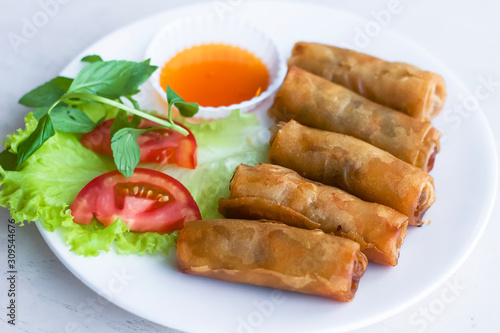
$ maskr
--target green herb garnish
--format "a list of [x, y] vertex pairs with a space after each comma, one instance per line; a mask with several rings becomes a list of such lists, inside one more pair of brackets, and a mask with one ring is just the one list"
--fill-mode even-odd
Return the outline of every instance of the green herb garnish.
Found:
[[[135, 116], [129, 124], [129, 122], [125, 112], [120, 112], [115, 119], [111, 127], [111, 146], [115, 163], [119, 171], [128, 178], [133, 174], [135, 168], [139, 162], [140, 158], [140, 149], [136, 139], [143, 133], [148, 130], [162, 128], [160, 127], [141, 129], [135, 128], [140, 124], [140, 119]], [[178, 127], [172, 120], [171, 111], [172, 106], [175, 106], [184, 117], [190, 117], [194, 115], [198, 112], [199, 106], [197, 103], [189, 103], [185, 101], [168, 86], [167, 87], [168, 113], [168, 118], [171, 125]], [[132, 98], [132, 103], [136, 102]]]
[[[86, 133], [93, 130], [97, 125], [83, 112], [81, 110], [64, 105], [58, 105], [54, 108], [53, 108], [50, 116], [55, 130], [71, 133]], [[44, 116], [48, 113], [49, 108], [37, 108], [33, 113], [34, 116], [38, 121]]]
[[113, 158], [118, 169], [127, 178], [133, 175], [135, 168], [139, 162], [140, 158], [140, 149], [136, 139], [148, 129], [122, 128], [114, 134], [111, 140], [111, 147], [113, 151]]
[[[58, 76], [29, 92], [20, 99], [19, 103], [29, 107], [35, 107], [34, 115], [38, 122], [37, 128], [26, 140], [19, 145], [17, 152], [7, 151], [0, 153], [0, 166], [5, 169], [15, 170], [51, 137], [58, 131], [73, 133], [85, 133], [94, 129], [100, 121], [96, 123], [85, 113], [78, 109], [79, 105], [88, 101], [96, 102], [115, 107], [120, 110], [112, 125], [111, 130], [113, 156], [117, 167], [127, 178], [131, 176], [140, 159], [140, 151], [137, 141], [138, 136], [150, 129], [137, 129], [143, 117], [160, 125], [154, 128], [166, 128], [175, 130], [184, 135], [189, 134], [186, 130], [173, 122], [171, 114], [171, 107], [175, 106], [184, 117], [191, 117], [198, 112], [199, 106], [195, 103], [187, 103], [168, 86], [167, 92], [168, 106], [168, 120], [157, 117], [141, 110], [138, 103], [132, 96], [139, 92], [139, 86], [145, 82], [158, 67], [151, 66], [149, 59], [143, 62], [121, 61], [103, 61], [99, 55], [88, 55], [81, 60], [88, 63], [77, 75], [74, 79]], [[133, 108], [123, 104], [121, 98], [125, 98], [133, 104]], [[135, 116], [129, 123], [127, 112]]]
[[111, 138], [113, 138], [116, 132], [117, 132], [121, 129], [128, 128], [137, 128], [141, 122], [141, 118], [135, 115], [134, 116], [130, 122], [128, 116], [126, 112], [122, 110], [120, 110], [114, 120], [112, 124], [110, 129], [111, 133]]
[[51, 80], [36, 88], [23, 96], [19, 101], [19, 103], [28, 107], [49, 107], [57, 101], [67, 92], [71, 85], [74, 79], [59, 76]]
[[55, 134], [55, 130], [51, 119], [49, 114], [47, 113], [39, 120], [37, 128], [34, 131], [28, 138], [19, 145], [18, 150], [17, 161], [18, 165], [28, 158], [37, 150], [51, 137]]
[[179, 110], [180, 114], [184, 117], [192, 117], [197, 113], [199, 109], [199, 105], [196, 103], [189, 103], [185, 101], [177, 94], [171, 89], [169, 85], [167, 85], [167, 90], [166, 95], [167, 93], [168, 107], [168, 116], [171, 120], [171, 110], [172, 104]]
[[98, 55], [87, 55], [80, 60], [83, 62], [87, 62], [89, 63], [100, 62], [104, 60]]

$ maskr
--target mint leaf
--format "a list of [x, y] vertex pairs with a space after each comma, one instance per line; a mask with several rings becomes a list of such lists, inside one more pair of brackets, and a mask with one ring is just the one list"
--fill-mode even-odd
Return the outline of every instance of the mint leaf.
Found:
[[28, 93], [23, 96], [19, 101], [19, 103], [28, 107], [49, 107], [54, 103], [67, 92], [69, 88], [73, 81], [73, 79], [68, 78], [59, 76], [53, 79], [34, 89]]
[[199, 109], [199, 105], [196, 103], [181, 102], [177, 102], [173, 104], [179, 111], [182, 116], [185, 117], [191, 117], [198, 113]]
[[[40, 107], [38, 108], [37, 108], [33, 111], [33, 115], [37, 121], [40, 121], [41, 118], [47, 114], [50, 107]], [[56, 106], [54, 109], [58, 108], [60, 106]]]
[[116, 134], [115, 133], [124, 128], [137, 128], [142, 120], [142, 118], [138, 116], [134, 115], [131, 121], [129, 123], [129, 118], [126, 112], [122, 110], [120, 110], [114, 120], [110, 128], [111, 137], [112, 137]]
[[167, 89], [166, 94], [169, 105], [177, 102], [185, 102], [174, 90], [173, 91], [169, 85], [167, 85]]
[[122, 129], [130, 127], [129, 124], [128, 117], [126, 112], [122, 110], [119, 110], [118, 113], [114, 119], [110, 129], [111, 138], [113, 138], [116, 133], [117, 132]]
[[[64, 105], [58, 105], [52, 109], [50, 116], [55, 130], [71, 133], [86, 133], [91, 131], [95, 128], [96, 124], [83, 112], [81, 110]], [[34, 117], [39, 120], [48, 113], [49, 107], [44, 107], [42, 108], [37, 108], [33, 113]]]
[[[190, 117], [197, 113], [199, 108], [198, 103], [187, 103], [168, 86], [167, 93], [169, 99], [168, 110], [168, 121], [150, 115], [141, 110], [138, 103], [131, 96], [139, 92], [139, 86], [146, 81], [158, 67], [150, 65], [150, 58], [142, 62], [122, 61], [104, 61], [97, 55], [83, 57], [82, 61], [89, 62], [77, 75], [74, 79], [58, 77], [35, 89], [21, 98], [20, 103], [38, 108], [34, 111], [34, 116], [39, 122], [34, 132], [20, 145], [17, 157], [18, 165], [31, 156], [49, 138], [55, 134], [55, 130], [67, 132], [80, 133], [91, 131], [95, 126], [95, 121], [101, 121], [106, 119], [106, 115], [88, 114], [91, 109], [97, 109], [88, 100], [106, 104], [106, 108], [110, 107], [123, 110], [117, 114], [110, 130], [112, 137], [112, 148], [115, 160], [120, 171], [127, 175], [131, 175], [140, 158], [140, 150], [137, 144], [137, 137], [146, 130], [135, 130], [140, 124], [142, 118], [148, 119], [166, 127], [171, 128], [184, 135], [189, 133], [184, 128], [174, 123], [171, 117], [171, 105], [175, 105], [183, 116]], [[120, 98], [126, 97], [133, 104], [134, 108], [124, 105]], [[134, 115], [131, 121], [125, 111]]]
[[189, 103], [185, 101], [167, 85], [167, 89], [166, 93], [169, 106], [174, 105], [179, 111], [183, 117], [191, 117], [195, 115], [199, 110], [199, 104], [197, 103]]
[[27, 159], [37, 150], [51, 137], [55, 135], [54, 127], [49, 114], [45, 114], [40, 120], [36, 128], [26, 140], [19, 145], [18, 151], [18, 155], [17, 164], [19, 165]]
[[95, 62], [88, 65], [81, 70], [75, 78], [69, 89], [69, 93], [85, 93], [97, 95], [114, 100], [124, 96], [128, 96], [137, 93], [139, 86], [146, 81], [157, 68], [156, 66], [150, 66], [148, 62], [112, 61], [107, 61], [103, 62]]
[[71, 133], [86, 133], [92, 131], [95, 127], [96, 124], [84, 113], [78, 109], [69, 107], [63, 107], [58, 108], [54, 108], [51, 113], [51, 117], [55, 130]]
[[130, 127], [133, 128], [137, 128], [140, 124], [142, 120], [142, 118], [140, 116], [136, 115], [134, 115], [130, 123]]
[[16, 170], [18, 164], [17, 163], [17, 154], [12, 153], [7, 150], [5, 150], [0, 153], [0, 167], [4, 169], [6, 171], [11, 171]]
[[104, 60], [98, 55], [87, 55], [81, 59], [81, 62], [95, 63], [96, 62], [101, 62]]
[[137, 142], [137, 138], [143, 133], [147, 131], [147, 129], [122, 128], [113, 135], [111, 142], [111, 146], [115, 163], [119, 171], [127, 178], [131, 177], [140, 159], [140, 148]]
[[[33, 112], [33, 115], [37, 121], [40, 121], [41, 118], [49, 112], [50, 107], [38, 107], [40, 108], [36, 108]], [[51, 120], [54, 120], [53, 117], [54, 112], [56, 112], [56, 110], [62, 108], [66, 108], [68, 107], [66, 104], [60, 103], [54, 107], [51, 112]]]

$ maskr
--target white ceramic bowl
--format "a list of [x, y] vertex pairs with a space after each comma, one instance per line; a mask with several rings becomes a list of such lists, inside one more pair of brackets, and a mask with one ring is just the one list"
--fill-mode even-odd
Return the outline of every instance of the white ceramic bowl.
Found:
[[240, 21], [223, 19], [213, 16], [197, 16], [177, 20], [163, 27], [148, 46], [146, 53], [146, 58], [151, 58], [151, 64], [160, 67], [150, 78], [150, 82], [157, 92], [166, 100], [166, 94], [160, 84], [160, 75], [162, 67], [173, 57], [178, 53], [193, 46], [212, 43], [222, 43], [240, 47], [251, 52], [261, 60], [267, 67], [270, 76], [268, 88], [258, 96], [246, 101], [236, 104], [218, 107], [209, 107], [201, 106], [196, 118], [213, 119], [228, 117], [233, 109], [239, 109], [243, 112], [248, 112], [253, 110], [272, 95], [281, 85], [286, 75], [287, 67], [285, 59], [272, 39], [264, 33], [246, 22]]

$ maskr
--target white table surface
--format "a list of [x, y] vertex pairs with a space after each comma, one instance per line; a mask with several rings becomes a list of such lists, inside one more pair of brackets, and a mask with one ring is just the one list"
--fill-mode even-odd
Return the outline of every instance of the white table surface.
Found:
[[[88, 0], [57, 0], [59, 4], [51, 7], [54, 13], [43, 26], [15, 49], [8, 39], [9, 33], [20, 34], [26, 19], [31, 20], [43, 10], [43, 3], [54, 3], [55, 0], [0, 0], [0, 139], [21, 126], [26, 108], [17, 104], [18, 99], [27, 91], [55, 76], [76, 55], [100, 37], [122, 26], [139, 19], [187, 3], [194, 3], [199, 1], [112, 0], [108, 1]], [[17, 251], [17, 323], [15, 327], [6, 323], [7, 286], [6, 273], [7, 257], [6, 248], [8, 211], [0, 207], [0, 309], [0, 332], [176, 332], [133, 315], [110, 303], [104, 302], [67, 270], [51, 251], [33, 224], [17, 229], [16, 241]], [[490, 96], [479, 101], [495, 134], [496, 145], [500, 148], [500, 44], [498, 37], [500, 30], [500, 2], [493, 0], [466, 1], [462, 0], [401, 0], [402, 13], [393, 16], [387, 28], [405, 35], [429, 50], [452, 69], [472, 92], [480, 85], [480, 76], [499, 82]], [[444, 284], [426, 298], [395, 316], [360, 330], [355, 333], [415, 332], [498, 332], [498, 301], [500, 294], [500, 225], [498, 221], [500, 202], [498, 198], [492, 216], [487, 228], [478, 245], [462, 267]], [[373, 19], [372, 13], [387, 7], [390, 0], [327, 1], [317, 0], [312, 2], [347, 10], [364, 18], [368, 22]], [[236, 11], [241, 0], [219, 0], [212, 3], [233, 6]]]

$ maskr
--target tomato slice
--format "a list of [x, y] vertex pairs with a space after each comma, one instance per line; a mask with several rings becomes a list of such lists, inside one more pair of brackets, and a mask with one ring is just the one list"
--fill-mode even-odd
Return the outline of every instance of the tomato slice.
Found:
[[177, 180], [161, 172], [149, 169], [136, 168], [134, 173], [130, 178], [126, 178], [117, 170], [102, 175], [94, 179], [83, 188], [72, 203], [70, 209], [76, 223], [89, 224], [94, 217], [105, 226], [110, 226], [119, 216], [132, 231], [167, 233], [180, 229], [189, 221], [202, 219], [199, 208], [188, 190]]
[[[195, 169], [197, 164], [197, 145], [195, 137], [189, 129], [179, 123], [175, 122], [178, 125], [186, 129], [189, 133], [186, 137], [174, 130], [168, 129], [160, 129], [148, 131], [139, 136], [137, 141], [141, 150], [140, 163], [176, 164], [180, 167], [191, 169]], [[110, 129], [114, 119], [110, 119], [103, 122], [90, 132], [83, 135], [81, 139], [82, 145], [98, 153], [112, 157], [111, 140]], [[143, 118], [138, 128], [157, 127], [160, 125]]]

